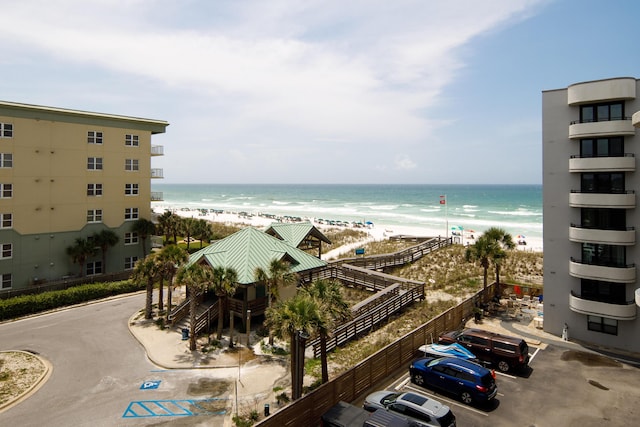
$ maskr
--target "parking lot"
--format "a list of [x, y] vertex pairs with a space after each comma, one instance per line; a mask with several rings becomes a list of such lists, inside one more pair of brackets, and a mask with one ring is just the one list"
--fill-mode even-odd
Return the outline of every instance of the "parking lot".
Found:
[[495, 400], [488, 405], [480, 406], [467, 406], [454, 397], [417, 386], [410, 382], [408, 371], [382, 385], [379, 389], [410, 391], [422, 393], [450, 406], [457, 419], [457, 426], [574, 426], [578, 427], [599, 426], [618, 426], [635, 425], [640, 412], [637, 403], [640, 399], [640, 368], [617, 361], [574, 345], [557, 343], [547, 344], [541, 343], [537, 346], [530, 345], [530, 369], [520, 374], [503, 374], [496, 371], [496, 382], [498, 386], [498, 394]]

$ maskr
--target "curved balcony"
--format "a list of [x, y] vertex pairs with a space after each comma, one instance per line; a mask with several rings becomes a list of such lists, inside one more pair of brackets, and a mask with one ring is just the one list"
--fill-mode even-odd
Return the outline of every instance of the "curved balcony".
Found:
[[163, 156], [164, 154], [163, 146], [161, 145], [151, 145], [151, 156]]
[[155, 179], [158, 178], [164, 178], [163, 175], [163, 169], [161, 168], [152, 168], [150, 171], [151, 174], [151, 178]]
[[621, 99], [636, 99], [636, 79], [631, 77], [623, 77], [621, 78], [616, 78], [585, 82], [574, 84], [568, 87], [567, 94], [568, 105], [575, 105], [587, 103], [602, 102]]
[[635, 265], [631, 265], [619, 267], [595, 265], [591, 264], [585, 264], [572, 258], [570, 261], [569, 269], [569, 273], [572, 277], [621, 283], [634, 283], [636, 280], [636, 269]]
[[605, 136], [631, 136], [635, 135], [635, 128], [630, 117], [623, 118], [625, 119], [618, 120], [591, 122], [579, 123], [581, 122], [572, 122], [569, 127], [569, 139], [595, 138]]
[[626, 246], [635, 245], [636, 239], [635, 229], [631, 227], [625, 230], [611, 230], [588, 228], [583, 228], [578, 225], [572, 224], [569, 231], [569, 240], [573, 242], [609, 244], [614, 245], [622, 245]]
[[632, 115], [632, 122], [633, 126], [637, 128], [640, 127], [640, 111], [637, 112]]
[[571, 292], [569, 302], [569, 306], [572, 311], [582, 314], [600, 316], [618, 320], [632, 320], [636, 319], [637, 306], [634, 301], [632, 301], [622, 304], [618, 304], [596, 301], [585, 299]]
[[635, 299], [636, 305], [640, 306], [640, 288], [639, 288], [635, 290]]
[[630, 191], [623, 193], [599, 193], [581, 192], [573, 189], [569, 196], [569, 204], [571, 207], [584, 208], [590, 207], [597, 208], [607, 208], [630, 209], [635, 208], [636, 204], [636, 199], [634, 191]]
[[588, 157], [572, 156], [569, 161], [569, 168], [570, 172], [598, 172], [602, 171], [613, 172], [633, 172], [636, 168], [635, 163], [635, 158], [634, 154], [625, 154], [624, 156], [612, 157]]

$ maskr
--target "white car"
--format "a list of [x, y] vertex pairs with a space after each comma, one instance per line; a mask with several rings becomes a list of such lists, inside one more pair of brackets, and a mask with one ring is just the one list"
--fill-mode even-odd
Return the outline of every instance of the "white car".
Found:
[[456, 421], [455, 417], [448, 406], [426, 396], [417, 393], [409, 392], [378, 391], [367, 396], [364, 401], [364, 410], [373, 411], [382, 409], [404, 417], [414, 425], [425, 427], [456, 427]]

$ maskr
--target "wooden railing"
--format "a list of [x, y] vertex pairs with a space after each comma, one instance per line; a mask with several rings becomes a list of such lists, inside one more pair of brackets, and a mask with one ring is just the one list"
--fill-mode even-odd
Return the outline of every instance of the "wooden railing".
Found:
[[390, 376], [408, 369], [408, 364], [419, 355], [418, 347], [435, 339], [444, 332], [461, 328], [473, 314], [475, 298], [484, 298], [483, 291], [488, 296], [493, 294], [494, 283], [475, 295], [427, 322], [367, 358], [345, 372], [264, 419], [254, 426], [259, 427], [315, 427], [321, 424], [321, 415], [339, 401], [352, 402], [363, 397]]
[[195, 333], [197, 334], [201, 331], [209, 327], [212, 321], [217, 318], [219, 314], [219, 308], [217, 302], [208, 307], [204, 312], [197, 316], [195, 324]]
[[[334, 348], [360, 336], [368, 334], [375, 326], [387, 320], [393, 314], [397, 312], [419, 300], [424, 299], [423, 288], [417, 287], [408, 291], [404, 291], [397, 295], [372, 308], [365, 313], [352, 320], [341, 325], [334, 329], [327, 340], [326, 347], [327, 351], [333, 350]], [[308, 342], [308, 346], [313, 346], [314, 356], [315, 358], [319, 357], [321, 351], [319, 337]]]

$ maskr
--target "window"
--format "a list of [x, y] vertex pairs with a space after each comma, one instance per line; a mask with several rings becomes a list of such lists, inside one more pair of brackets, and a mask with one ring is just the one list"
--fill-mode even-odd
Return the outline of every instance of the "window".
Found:
[[132, 146], [136, 147], [139, 146], [139, 139], [138, 135], [126, 134], [125, 137], [125, 146]]
[[133, 256], [129, 257], [125, 257], [125, 267], [124, 265], [125, 270], [129, 270], [134, 268], [135, 266], [136, 261], [137, 263], [138, 257], [136, 256]]
[[91, 262], [87, 263], [87, 275], [93, 275], [102, 274], [102, 262], [100, 261], [93, 261], [95, 262]]
[[581, 226], [585, 228], [607, 230], [626, 230], [626, 214], [625, 210], [621, 209], [593, 208], [581, 208]]
[[125, 208], [125, 220], [131, 220], [138, 219], [138, 208]]
[[0, 213], [0, 229], [3, 229], [12, 228], [12, 214], [10, 213]]
[[139, 185], [137, 184], [125, 184], [125, 195], [138, 195], [139, 193], [139, 188], [138, 190]]
[[581, 191], [587, 193], [621, 194], [625, 192], [625, 180], [624, 173], [583, 173], [581, 176]]
[[604, 121], [620, 120], [624, 119], [624, 103], [619, 101], [614, 102], [598, 104], [582, 105], [580, 109], [580, 123], [586, 123]]
[[138, 159], [125, 159], [125, 170], [128, 171], [138, 171], [139, 169], [139, 163]]
[[12, 138], [13, 134], [13, 125], [8, 123], [0, 123], [0, 138]]
[[87, 196], [100, 196], [103, 194], [102, 189], [102, 184], [87, 184]]
[[102, 220], [102, 209], [96, 209], [94, 210], [88, 210], [87, 213], [87, 222], [91, 223], [92, 222], [101, 222]]
[[12, 166], [12, 154], [10, 153], [0, 153], [0, 168], [11, 168]]
[[588, 326], [588, 330], [605, 333], [613, 335], [617, 335], [618, 321], [613, 319], [603, 318], [605, 317], [594, 316], [588, 315], [587, 318]]
[[88, 160], [88, 170], [102, 170], [103, 168], [103, 159], [98, 157], [89, 157]]
[[626, 284], [601, 281], [596, 280], [582, 279], [581, 282], [581, 293], [580, 297], [587, 300], [596, 301], [613, 304], [626, 304]]
[[1, 289], [10, 289], [12, 286], [12, 274], [8, 273], [9, 274], [2, 274], [2, 280], [0, 286]]
[[0, 251], [1, 249], [0, 255], [0, 259], [8, 259], [12, 258], [12, 243], [4, 243], [0, 245]]
[[619, 268], [622, 267], [626, 267], [626, 248], [623, 246], [589, 243], [582, 243], [582, 262], [586, 264], [593, 265], [606, 266]]
[[103, 142], [103, 136], [102, 132], [94, 131], [88, 131], [87, 138], [87, 142], [90, 144], [102, 144]]
[[0, 183], [0, 198], [12, 198], [12, 184], [4, 184]]
[[139, 240], [138, 233], [134, 232], [126, 232], [124, 236], [124, 244], [127, 245], [138, 244]]
[[582, 139], [580, 147], [581, 151], [581, 158], [600, 157], [620, 157], [624, 156], [624, 139], [621, 137], [613, 137], [609, 138], [587, 139]]

